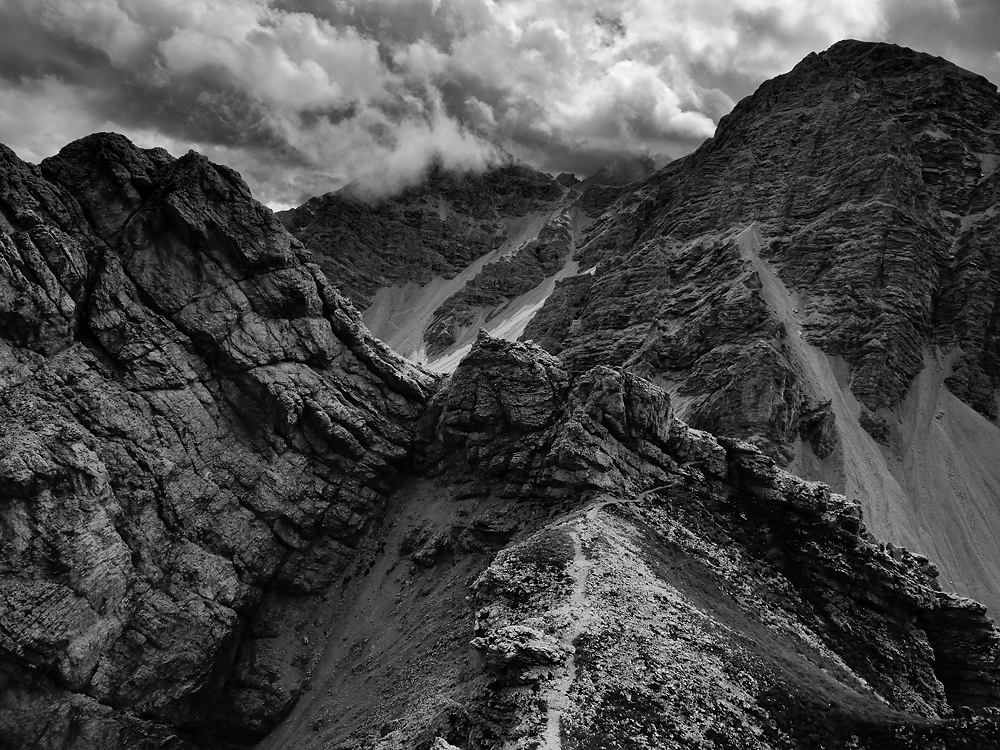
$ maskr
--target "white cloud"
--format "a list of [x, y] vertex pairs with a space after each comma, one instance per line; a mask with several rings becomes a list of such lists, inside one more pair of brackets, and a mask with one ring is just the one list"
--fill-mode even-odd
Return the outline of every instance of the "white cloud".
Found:
[[[960, 0], [844, 0], [834, 3], [798, 0], [294, 0], [3, 0], [0, 5], [0, 140], [34, 159], [97, 127], [112, 128], [181, 151], [194, 147], [243, 171], [262, 199], [284, 204], [361, 179], [372, 189], [388, 189], [416, 178], [432, 159], [454, 166], [482, 166], [497, 157], [486, 138], [546, 169], [586, 171], [617, 154], [681, 155], [712, 134], [719, 117], [763, 79], [788, 70], [808, 52], [822, 49], [841, 38], [884, 38], [924, 18], [956, 27], [970, 13]], [[990, 43], [982, 68], [1000, 60]]]
[[[101, 129], [101, 121], [87, 115], [88, 107], [82, 92], [50, 75], [16, 87], [0, 87], [0, 134], [16, 135], [15, 139], [0, 137], [0, 141], [14, 149], [22, 159], [36, 163], [49, 156], [62, 145], [87, 133]], [[67, 112], [73, 112], [73, 119], [67, 118]]]

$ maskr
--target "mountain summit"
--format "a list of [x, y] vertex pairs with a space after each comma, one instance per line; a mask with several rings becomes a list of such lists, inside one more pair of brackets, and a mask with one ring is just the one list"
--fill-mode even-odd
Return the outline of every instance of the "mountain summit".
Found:
[[85, 137], [36, 167], [0, 148], [0, 746], [93, 750], [143, 748], [794, 748], [1000, 747], [1000, 635], [988, 613], [1000, 600], [997, 304], [1000, 299], [1000, 98], [991, 84], [942, 60], [886, 44], [842, 42], [771, 81], [738, 105], [701, 149], [651, 174], [577, 182], [511, 164], [479, 175], [433, 172], [426, 183], [372, 205], [346, 193], [322, 196], [279, 218], [255, 201], [238, 174], [193, 152], [178, 158], [109, 133]]
[[1000, 442], [997, 438], [998, 338], [1000, 195], [1000, 98], [994, 85], [943, 60], [891, 45], [843, 41], [766, 84], [722, 120], [714, 140], [643, 182], [595, 222], [581, 244], [580, 264], [596, 272], [562, 283], [524, 332], [579, 371], [598, 363], [620, 365], [662, 384], [675, 396], [680, 414], [694, 426], [747, 439], [802, 476], [824, 481], [861, 503], [869, 524], [885, 538], [927, 553], [940, 564], [948, 585], [999, 606], [1000, 574], [993, 551], [1000, 542]]

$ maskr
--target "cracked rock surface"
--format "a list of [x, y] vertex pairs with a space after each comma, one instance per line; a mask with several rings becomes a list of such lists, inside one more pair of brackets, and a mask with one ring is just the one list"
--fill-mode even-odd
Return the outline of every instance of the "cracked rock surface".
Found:
[[61, 746], [69, 736], [85, 747], [130, 747], [143, 741], [177, 743], [210, 730], [234, 738], [258, 736], [276, 723], [304, 686], [309, 653], [301, 638], [310, 598], [334, 579], [411, 449], [414, 421], [434, 380], [392, 354], [361, 327], [359, 315], [266, 209], [253, 201], [239, 175], [194, 153], [175, 160], [161, 150], [143, 151], [119, 136], [97, 135], [78, 141], [36, 168], [2, 152], [0, 261], [5, 324], [0, 331], [0, 653], [0, 723], [6, 743], [23, 747]]
[[630, 187], [580, 236], [578, 258], [594, 274], [561, 280], [523, 333], [581, 373], [598, 364], [623, 366], [669, 389], [680, 416], [696, 427], [745, 439], [799, 475], [823, 481], [861, 503], [875, 533], [938, 559], [946, 585], [1000, 607], [1000, 568], [992, 551], [1000, 541], [1000, 520], [994, 499], [1000, 491], [1000, 453], [996, 401], [1000, 389], [997, 326], [1000, 297], [1000, 171], [1000, 97], [994, 84], [943, 59], [888, 44], [845, 41], [801, 61], [793, 70], [766, 82], [721, 120], [715, 136], [692, 153]]

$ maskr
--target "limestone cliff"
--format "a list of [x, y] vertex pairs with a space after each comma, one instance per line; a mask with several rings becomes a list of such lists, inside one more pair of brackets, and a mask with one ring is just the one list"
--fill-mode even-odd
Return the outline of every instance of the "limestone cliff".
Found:
[[819, 485], [790, 476], [750, 444], [691, 429], [675, 418], [668, 394], [636, 375], [602, 365], [575, 377], [539, 348], [482, 336], [430, 403], [419, 428], [417, 475], [390, 500], [386, 525], [374, 534], [333, 609], [330, 644], [305, 696], [261, 748], [378, 747], [866, 748], [997, 747], [1000, 740], [1000, 641], [981, 605], [940, 591], [932, 563], [871, 537], [857, 505]]
[[513, 163], [489, 169], [483, 174], [445, 172], [435, 166], [421, 184], [394, 196], [375, 199], [357, 194], [351, 187], [312, 200], [279, 215], [286, 227], [311, 250], [330, 279], [359, 307], [370, 330], [397, 352], [438, 372], [450, 372], [469, 349], [480, 327], [506, 339], [516, 339], [558, 282], [583, 270], [573, 258], [580, 233], [636, 180], [654, 171], [650, 160], [621, 160], [582, 181], [568, 174], [556, 180], [529, 167]]

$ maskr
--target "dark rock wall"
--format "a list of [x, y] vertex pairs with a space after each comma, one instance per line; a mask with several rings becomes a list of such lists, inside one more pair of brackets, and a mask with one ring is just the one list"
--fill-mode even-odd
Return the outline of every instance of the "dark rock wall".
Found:
[[1000, 639], [980, 604], [939, 591], [936, 568], [923, 557], [875, 540], [864, 526], [859, 507], [821, 485], [790, 476], [752, 445], [690, 429], [674, 417], [667, 393], [629, 372], [601, 366], [575, 377], [537, 347], [482, 337], [430, 404], [421, 433], [424, 470], [462, 488], [463, 496], [508, 497], [510, 523], [525, 505], [549, 508], [550, 519], [521, 515], [520, 531], [475, 582], [474, 646], [494, 680], [486, 691], [472, 695], [459, 725], [474, 748], [551, 737], [555, 720], [564, 741], [581, 746], [663, 747], [703, 739], [714, 747], [753, 735], [753, 747], [892, 747], [885, 738], [940, 736], [950, 742], [998, 746], [995, 707], [1000, 696]]
[[304, 684], [309, 653], [292, 629], [304, 602], [331, 582], [411, 451], [412, 424], [434, 382], [366, 335], [359, 316], [267, 209], [254, 202], [238, 174], [192, 153], [175, 161], [161, 150], [142, 151], [119, 136], [100, 135], [72, 144], [38, 168], [5, 152], [0, 184], [4, 232], [0, 237], [5, 324], [0, 331], [0, 587], [0, 660], [3, 682], [0, 729], [6, 745], [61, 748], [70, 736], [82, 747], [132, 747], [141, 735], [175, 743], [219, 728], [222, 737], [250, 739], [276, 724]]

